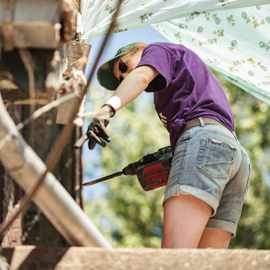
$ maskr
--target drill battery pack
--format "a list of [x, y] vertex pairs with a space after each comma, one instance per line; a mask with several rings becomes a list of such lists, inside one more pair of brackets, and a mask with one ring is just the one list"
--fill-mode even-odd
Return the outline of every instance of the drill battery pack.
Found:
[[145, 165], [142, 165], [136, 169], [136, 174], [142, 188], [146, 191], [152, 190], [163, 186], [167, 185], [169, 175], [170, 171], [172, 158], [171, 156], [167, 156], [162, 158], [161, 159]]

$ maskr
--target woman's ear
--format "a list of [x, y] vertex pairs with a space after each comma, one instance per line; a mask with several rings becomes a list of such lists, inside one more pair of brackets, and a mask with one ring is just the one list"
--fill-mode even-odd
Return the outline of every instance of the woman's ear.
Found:
[[146, 46], [144, 45], [140, 47], [140, 50], [143, 51]]

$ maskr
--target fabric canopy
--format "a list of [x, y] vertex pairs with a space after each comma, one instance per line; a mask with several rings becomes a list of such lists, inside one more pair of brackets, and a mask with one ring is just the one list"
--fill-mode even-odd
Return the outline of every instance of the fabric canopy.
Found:
[[[260, 0], [195, 0], [125, 0], [122, 5], [118, 21], [118, 27], [114, 32], [119, 32], [147, 25], [151, 25], [171, 42], [180, 43], [196, 52], [206, 64], [215, 70], [224, 77], [244, 90], [270, 105], [270, 0]], [[82, 17], [83, 39], [93, 38], [105, 34], [111, 21], [117, 2], [116, 0], [82, 0]]]

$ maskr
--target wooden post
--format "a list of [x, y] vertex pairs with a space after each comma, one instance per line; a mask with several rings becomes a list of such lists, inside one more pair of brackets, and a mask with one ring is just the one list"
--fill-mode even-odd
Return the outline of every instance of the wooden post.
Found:
[[[67, 54], [68, 64], [66, 72], [70, 76], [67, 76], [67, 82], [76, 76], [75, 72], [79, 70], [84, 73], [88, 60], [88, 56], [90, 51], [91, 46], [92, 45], [73, 41], [68, 44]], [[71, 113], [70, 108], [74, 107], [78, 100], [77, 96], [59, 105], [57, 113], [56, 122], [60, 124], [67, 124], [70, 119]], [[76, 84], [72, 82], [72, 87], [68, 88], [69, 87], [63, 87], [61, 92], [59, 92], [58, 98], [60, 98], [75, 91], [80, 95], [83, 90], [85, 85], [82, 84], [80, 85], [77, 84], [77, 89], [75, 88]], [[83, 123], [83, 118], [77, 118], [74, 122], [76, 125], [82, 127]], [[83, 113], [85, 105], [85, 99], [82, 103], [79, 113]]]

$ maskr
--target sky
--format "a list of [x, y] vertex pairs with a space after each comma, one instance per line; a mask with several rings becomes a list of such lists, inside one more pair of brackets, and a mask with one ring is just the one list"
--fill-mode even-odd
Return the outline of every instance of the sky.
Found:
[[[99, 62], [98, 67], [103, 63], [110, 59], [114, 57], [118, 49], [128, 44], [135, 42], [143, 42], [147, 43], [160, 42], [169, 42], [160, 33], [150, 26], [146, 26], [135, 29], [123, 32], [113, 34], [110, 38], [107, 44]], [[98, 144], [93, 151], [89, 151], [88, 147], [86, 142], [83, 146], [83, 152], [82, 156], [84, 165], [84, 172], [83, 183], [91, 181], [104, 176], [102, 168], [95, 167], [94, 162], [98, 159], [100, 159], [100, 149], [102, 152], [102, 148]], [[82, 192], [83, 199], [86, 201], [97, 196], [102, 196], [106, 190], [106, 184], [100, 183], [95, 185], [87, 187], [83, 187]], [[104, 36], [99, 38], [90, 39], [83, 41], [86, 43], [91, 44], [91, 47], [89, 57], [90, 62], [94, 63], [102, 43]], [[93, 110], [95, 99], [91, 99], [88, 94], [87, 98], [86, 107], [86, 112]], [[92, 87], [100, 87], [100, 86], [96, 78], [96, 71], [92, 80], [91, 85], [90, 92]], [[85, 75], [87, 80], [92, 70], [92, 64], [88, 64], [86, 68]], [[89, 124], [90, 123], [88, 119], [84, 119], [83, 133], [85, 133]], [[103, 98], [105, 104], [107, 96], [109, 98], [113, 92], [108, 91], [107, 95]], [[107, 91], [100, 93], [100, 98], [105, 95]], [[91, 179], [88, 174], [87, 171], [91, 173]], [[119, 167], [119, 171], [123, 170]]]

